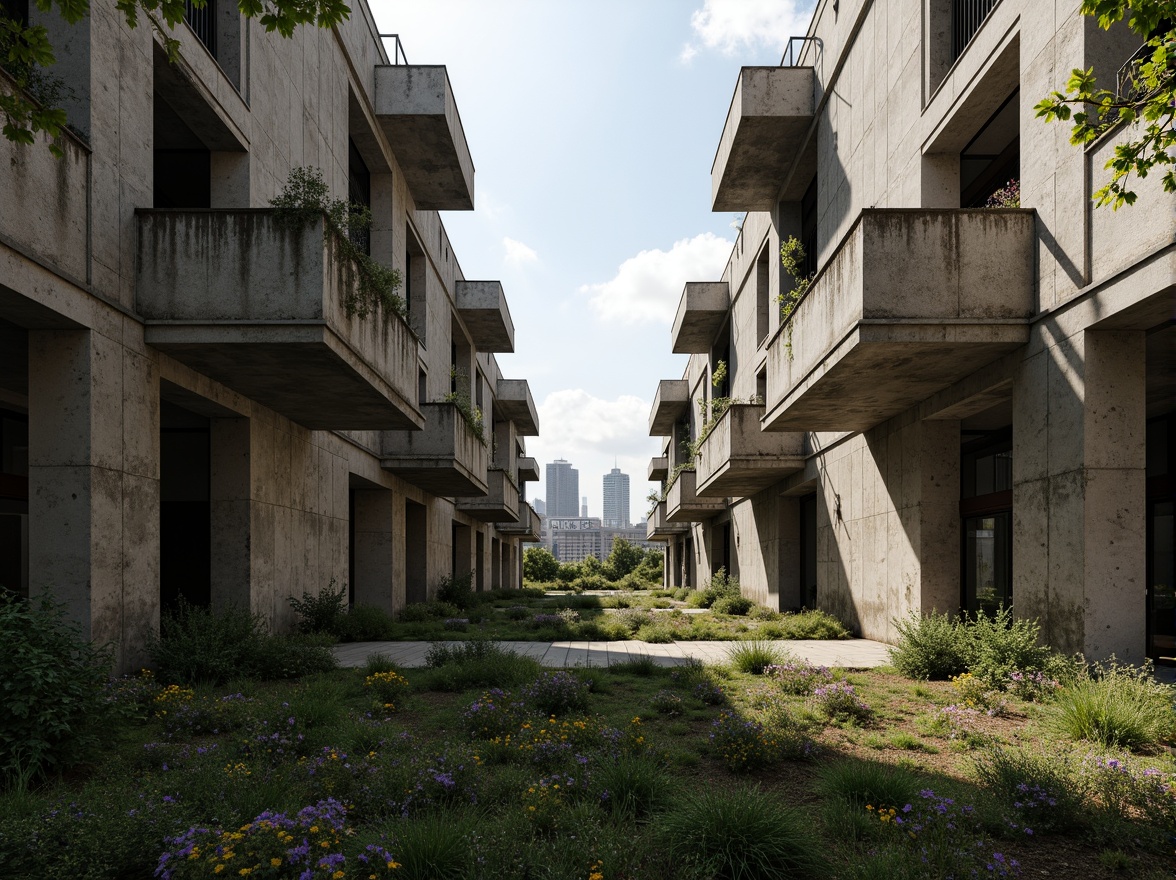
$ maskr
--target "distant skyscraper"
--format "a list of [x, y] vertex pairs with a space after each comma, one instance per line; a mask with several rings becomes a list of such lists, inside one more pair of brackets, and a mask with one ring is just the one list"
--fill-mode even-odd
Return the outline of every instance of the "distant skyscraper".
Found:
[[623, 473], [616, 467], [603, 477], [603, 525], [607, 528], [627, 528], [630, 524], [630, 480], [629, 475]]
[[546, 503], [544, 499], [534, 499], [532, 505], [536, 513], [541, 516], [546, 516]]
[[581, 518], [588, 518], [588, 509], [587, 498], [585, 495], [581, 500]]
[[546, 515], [550, 517], [577, 517], [579, 510], [578, 504], [579, 492], [578, 470], [572, 467], [568, 461], [560, 459], [546, 465]]

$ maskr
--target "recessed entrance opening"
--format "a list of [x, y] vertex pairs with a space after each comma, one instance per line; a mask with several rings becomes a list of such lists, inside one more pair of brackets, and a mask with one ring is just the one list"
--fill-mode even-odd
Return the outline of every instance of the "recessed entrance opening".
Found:
[[0, 589], [10, 590], [22, 596], [28, 597], [28, 464], [29, 458], [28, 415], [0, 407]]
[[962, 584], [961, 607], [971, 615], [982, 610], [991, 614], [1000, 606], [1008, 607], [1012, 602], [1012, 431], [1009, 426], [990, 430], [967, 429], [961, 427], [961, 491], [960, 512], [962, 523]]
[[164, 610], [175, 607], [181, 601], [207, 608], [211, 602], [211, 442], [210, 419], [165, 400], [161, 400], [160, 419], [160, 602]]
[[405, 499], [405, 570], [406, 600], [409, 604], [428, 601], [428, 583], [427, 553], [428, 539], [427, 510], [424, 505]]

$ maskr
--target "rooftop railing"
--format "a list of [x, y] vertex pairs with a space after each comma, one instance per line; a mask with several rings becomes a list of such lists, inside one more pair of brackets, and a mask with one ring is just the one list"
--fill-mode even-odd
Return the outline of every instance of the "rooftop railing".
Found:
[[402, 42], [398, 34], [379, 34], [380, 38], [384, 43], [385, 50], [387, 53], [387, 41], [391, 40], [393, 44], [390, 56], [391, 64], [398, 66], [402, 64], [407, 66], [408, 62], [404, 51]]
[[801, 66], [801, 62], [810, 43], [816, 45], [820, 42], [816, 37], [806, 36], [795, 36], [790, 37], [780, 63], [780, 67], [788, 67]]

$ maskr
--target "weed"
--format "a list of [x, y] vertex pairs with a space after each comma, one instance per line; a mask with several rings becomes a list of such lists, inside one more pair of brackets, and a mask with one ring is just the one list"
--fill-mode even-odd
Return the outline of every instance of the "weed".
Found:
[[1086, 678], [1059, 692], [1052, 720], [1053, 729], [1073, 740], [1087, 740], [1109, 748], [1124, 748], [1134, 750], [1161, 742], [1171, 735], [1176, 727], [1176, 711], [1173, 707], [1173, 688], [1155, 681], [1150, 663], [1142, 667], [1121, 666], [1112, 661], [1094, 668], [1094, 677]]
[[763, 674], [767, 667], [782, 665], [785, 659], [784, 654], [781, 649], [769, 642], [757, 640], [748, 640], [735, 643], [728, 650], [728, 658], [731, 666], [738, 671], [755, 675]]

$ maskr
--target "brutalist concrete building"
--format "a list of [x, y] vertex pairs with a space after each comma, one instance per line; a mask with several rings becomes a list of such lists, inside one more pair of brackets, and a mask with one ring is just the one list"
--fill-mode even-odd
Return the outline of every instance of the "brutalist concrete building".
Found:
[[[74, 93], [60, 160], [42, 139], [31, 147], [0, 141], [0, 585], [32, 595], [51, 594], [98, 640], [117, 644], [123, 669], [139, 662], [162, 611], [181, 596], [198, 605], [246, 605], [281, 631], [293, 623], [287, 597], [347, 583], [352, 601], [394, 610], [429, 596], [443, 575], [473, 573], [478, 589], [520, 584], [520, 542], [538, 540], [537, 519], [524, 499], [523, 484], [540, 478], [523, 440], [539, 431], [528, 382], [502, 376], [494, 354], [514, 351], [514, 328], [500, 283], [466, 279], [437, 212], [474, 207], [474, 169], [445, 67], [409, 65], [397, 39], [382, 39], [366, 3], [355, 3], [349, 20], [335, 29], [303, 28], [286, 40], [239, 16], [234, 3], [210, 1], [176, 29], [180, 58], [169, 64], [161, 39], [146, 24], [131, 30], [111, 3], [95, 3], [88, 18], [72, 27], [17, 1], [16, 13], [47, 25], [61, 60], [56, 69]], [[357, 265], [322, 218], [301, 225], [282, 222], [268, 204], [299, 165], [320, 169], [334, 196], [369, 205], [375, 220], [360, 245], [379, 264], [400, 270], [407, 314], [357, 309]]]
[[[793, 40], [781, 66], [741, 69], [711, 172], [714, 211], [748, 212], [723, 276], [686, 285], [673, 325], [672, 350], [692, 355], [684, 376], [659, 383], [649, 433], [667, 440], [648, 472], [664, 494], [648, 520], [648, 535], [667, 542], [667, 582], [696, 585], [722, 565], [739, 576], [746, 595], [777, 608], [818, 607], [838, 615], [867, 637], [893, 640], [893, 620], [913, 610], [971, 611], [1011, 602], [1017, 614], [1041, 619], [1045, 639], [1062, 650], [1133, 660], [1176, 655], [1176, 604], [1173, 599], [1173, 437], [1176, 430], [1176, 204], [1155, 175], [1135, 182], [1138, 204], [1115, 212], [1094, 206], [1089, 195], [1107, 180], [1106, 161], [1131, 130], [1114, 129], [1086, 148], [1071, 146], [1068, 126], [1035, 119], [1033, 104], [1066, 82], [1070, 69], [1095, 67], [1104, 83], [1128, 89], [1141, 41], [1123, 25], [1105, 32], [1072, 1], [1058, 4], [1017, 0], [819, 0], [808, 33]], [[813, 280], [799, 301], [789, 302], [797, 280], [782, 268], [780, 246], [791, 237], [803, 243], [807, 258], [795, 273]], [[737, 401], [707, 425], [715, 397]], [[984, 207], [1010, 202], [1009, 181], [1019, 181], [1019, 207]]]

